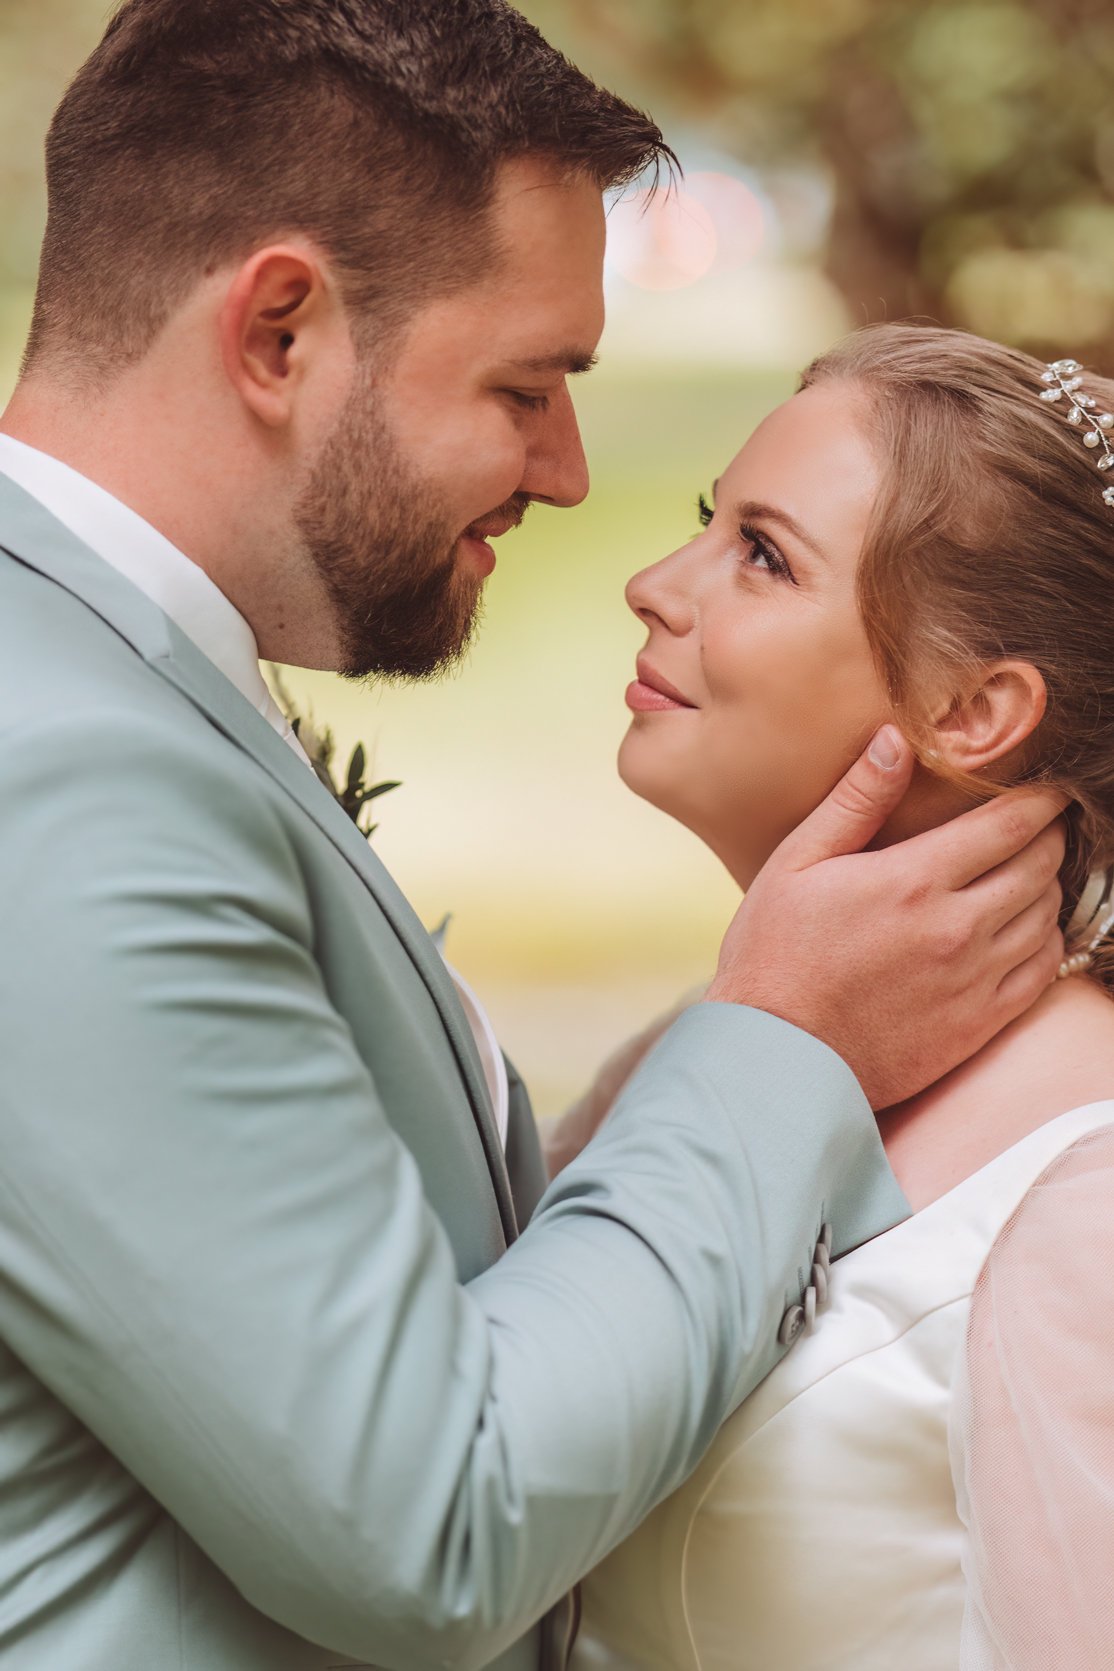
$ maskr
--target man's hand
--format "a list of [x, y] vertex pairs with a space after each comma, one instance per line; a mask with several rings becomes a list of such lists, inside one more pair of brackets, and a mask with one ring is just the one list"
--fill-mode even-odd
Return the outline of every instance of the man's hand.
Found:
[[756, 879], [724, 937], [717, 974], [705, 998], [743, 1004], [777, 1015], [825, 1042], [849, 1064], [875, 1110], [912, 1096], [968, 1057], [1029, 1006], [1054, 979], [1064, 951], [1057, 921], [1062, 896], [1057, 876], [1064, 855], [1063, 796], [1050, 791], [1018, 791], [998, 797], [945, 825], [876, 853], [862, 851], [904, 795], [912, 770], [912, 751], [894, 727], [887, 725], [818, 809], [781, 844]]

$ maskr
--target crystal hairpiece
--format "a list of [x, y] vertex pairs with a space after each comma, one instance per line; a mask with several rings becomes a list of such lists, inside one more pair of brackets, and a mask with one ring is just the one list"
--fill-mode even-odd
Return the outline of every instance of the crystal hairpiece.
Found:
[[[1065, 396], [1068, 402], [1067, 421], [1076, 427], [1082, 424], [1098, 403], [1092, 398], [1078, 393], [1083, 381], [1081, 364], [1073, 359], [1065, 359], [1049, 364], [1041, 376], [1042, 381], [1050, 386], [1038, 396], [1044, 402], [1055, 403]], [[1083, 435], [1083, 442], [1089, 448], [1103, 447], [1103, 454], [1095, 460], [1097, 469], [1104, 472], [1114, 467], [1114, 452], [1110, 433], [1114, 428], [1114, 414], [1102, 413], [1090, 420], [1094, 426]], [[1101, 497], [1107, 505], [1114, 507], [1114, 485], [1105, 488]]]

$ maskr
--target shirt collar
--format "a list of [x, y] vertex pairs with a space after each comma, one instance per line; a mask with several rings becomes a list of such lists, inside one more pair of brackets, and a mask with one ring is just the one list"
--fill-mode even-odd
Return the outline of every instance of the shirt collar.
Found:
[[272, 699], [260, 672], [256, 642], [249, 624], [205, 572], [145, 520], [102, 487], [59, 460], [8, 435], [0, 434], [0, 470], [35, 498], [87, 546], [140, 589], [169, 616], [265, 718]]
[[305, 762], [309, 761], [290, 724], [272, 696], [260, 672], [257, 645], [250, 625], [207, 574], [137, 513], [103, 488], [61, 461], [10, 436], [0, 433], [0, 470], [32, 496], [97, 555], [132, 582], [178, 626]]

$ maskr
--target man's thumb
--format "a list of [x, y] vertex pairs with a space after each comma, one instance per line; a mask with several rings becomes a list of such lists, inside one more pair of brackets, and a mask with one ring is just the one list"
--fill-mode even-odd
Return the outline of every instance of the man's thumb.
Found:
[[912, 774], [913, 754], [908, 744], [894, 725], [884, 725], [875, 735], [867, 749], [814, 812], [782, 843], [778, 856], [783, 867], [802, 870], [825, 859], [860, 851], [873, 837], [904, 796]]

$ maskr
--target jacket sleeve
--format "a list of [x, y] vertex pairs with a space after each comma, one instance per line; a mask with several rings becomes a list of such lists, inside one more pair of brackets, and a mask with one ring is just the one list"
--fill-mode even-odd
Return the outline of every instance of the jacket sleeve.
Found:
[[478, 1667], [499, 1654], [693, 1468], [718, 1424], [776, 1359], [776, 1326], [824, 1217], [844, 1247], [906, 1216], [866, 1104], [846, 1066], [822, 1046], [770, 1016], [711, 1004], [684, 1015], [628, 1088], [597, 1140], [547, 1191], [524, 1235], [494, 1269], [462, 1289], [445, 1234], [425, 1201], [416, 1163], [394, 1134], [315, 960], [312, 906], [273, 790], [251, 762], [197, 729], [96, 708], [4, 738], [0, 756], [0, 1060], [0, 1335], [163, 1506], [257, 1608], [302, 1636], [381, 1667]]

